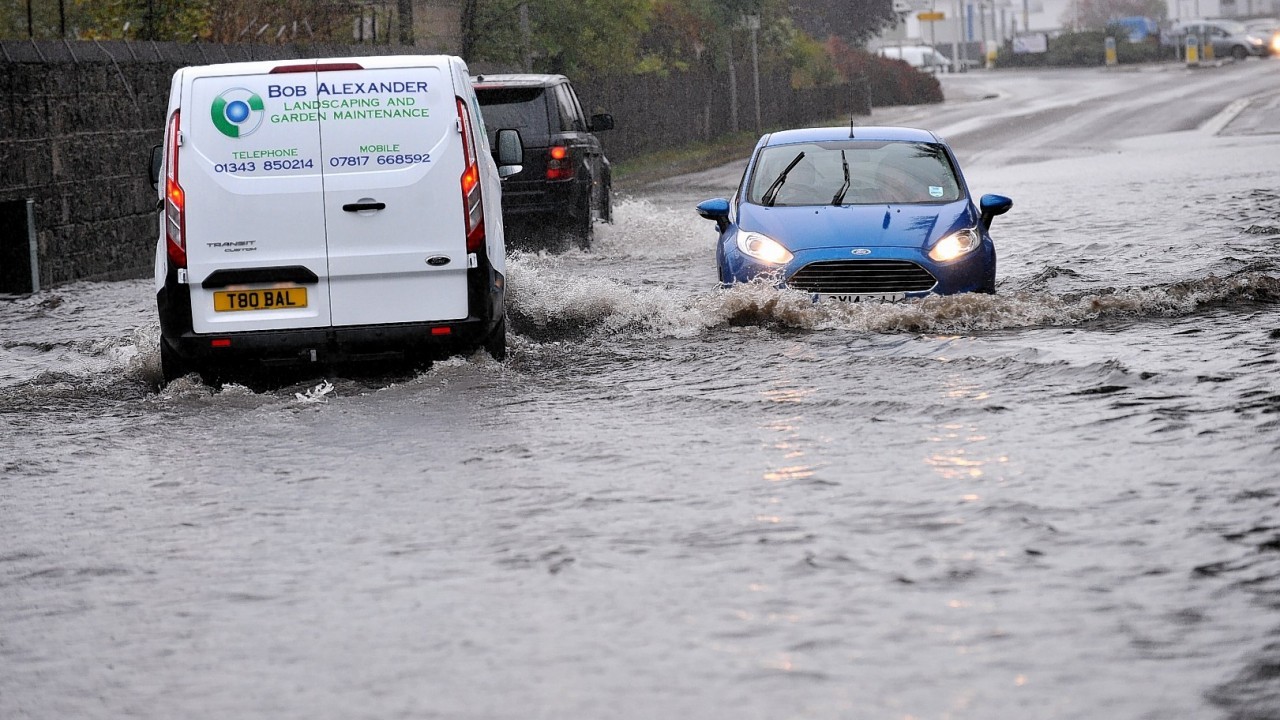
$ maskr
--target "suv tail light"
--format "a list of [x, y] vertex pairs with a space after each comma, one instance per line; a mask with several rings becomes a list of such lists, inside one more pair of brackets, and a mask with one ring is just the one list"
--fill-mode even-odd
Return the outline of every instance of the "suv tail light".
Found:
[[177, 268], [186, 268], [187, 258], [185, 248], [185, 194], [178, 181], [180, 134], [180, 111], [175, 111], [171, 117], [166, 134], [165, 175], [165, 221], [167, 254]]
[[574, 176], [574, 168], [572, 154], [566, 146], [557, 146], [549, 147], [546, 174], [546, 180], [553, 181], [571, 180]]
[[470, 136], [469, 114], [465, 100], [456, 97], [459, 127], [462, 137], [466, 167], [461, 177], [461, 186], [466, 228], [467, 252], [477, 252], [484, 243], [485, 233], [480, 173], [476, 147]]

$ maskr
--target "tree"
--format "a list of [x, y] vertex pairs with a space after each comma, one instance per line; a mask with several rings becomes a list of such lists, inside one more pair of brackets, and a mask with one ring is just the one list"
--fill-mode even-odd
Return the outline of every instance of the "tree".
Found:
[[398, 40], [401, 45], [411, 46], [414, 44], [414, 19], [413, 4], [412, 0], [397, 0], [397, 12]]
[[851, 44], [861, 44], [885, 28], [893, 25], [898, 19], [893, 10], [891, 0], [791, 0], [791, 15], [799, 26], [816, 38], [838, 37]]
[[1112, 20], [1124, 17], [1148, 17], [1157, 21], [1164, 20], [1167, 16], [1167, 5], [1165, 0], [1073, 0], [1064, 12], [1060, 20], [1064, 26], [1076, 29], [1105, 30]]
[[520, 26], [520, 5], [526, 5], [529, 19], [528, 43], [533, 52], [535, 69], [548, 72], [561, 72], [573, 74], [622, 68], [628, 72], [638, 61], [639, 38], [646, 32], [654, 0], [476, 0], [467, 0], [463, 8], [463, 44], [468, 62], [485, 61], [515, 67], [521, 67], [526, 40]]
[[257, 0], [68, 0], [76, 36], [85, 39], [117, 39], [268, 43], [345, 40], [351, 38], [352, 5], [344, 0], [278, 0], [268, 3]]

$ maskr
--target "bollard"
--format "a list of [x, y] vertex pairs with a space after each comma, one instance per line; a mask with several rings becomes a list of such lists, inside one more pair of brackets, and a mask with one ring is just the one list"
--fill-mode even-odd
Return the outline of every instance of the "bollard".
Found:
[[1117, 48], [1116, 39], [1113, 37], [1107, 37], [1105, 40], [1105, 62], [1108, 67], [1118, 65]]
[[1206, 62], [1210, 62], [1214, 61], [1215, 57], [1214, 49], [1212, 39], [1207, 42], [1202, 41], [1201, 52], [1202, 60]]
[[1199, 45], [1198, 38], [1193, 35], [1188, 35], [1186, 39], [1186, 52], [1185, 50], [1186, 63], [1188, 67], [1197, 67], [1199, 64]]

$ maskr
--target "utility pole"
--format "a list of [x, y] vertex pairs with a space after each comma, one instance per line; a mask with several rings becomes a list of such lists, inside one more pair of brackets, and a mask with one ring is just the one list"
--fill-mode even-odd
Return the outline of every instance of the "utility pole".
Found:
[[955, 13], [953, 23], [955, 31], [953, 37], [953, 47], [951, 72], [959, 72], [962, 68], [960, 57], [960, 39], [964, 28], [963, 23], [964, 18], [962, 0], [954, 0], [953, 4]]
[[758, 134], [762, 129], [760, 95], [760, 86], [758, 52], [758, 32], [760, 25], [760, 19], [758, 15], [745, 16], [745, 21], [750, 32], [752, 53], [752, 62], [754, 97], [755, 129]]
[[531, 25], [528, 7], [527, 3], [521, 2], [519, 6], [519, 19], [522, 41], [522, 50], [523, 69], [525, 73], [532, 72]]
[[736, 71], [736, 67], [732, 43], [732, 33], [730, 33], [727, 39], [728, 55], [728, 77], [730, 96], [731, 131], [735, 133], [739, 131], [738, 106]]

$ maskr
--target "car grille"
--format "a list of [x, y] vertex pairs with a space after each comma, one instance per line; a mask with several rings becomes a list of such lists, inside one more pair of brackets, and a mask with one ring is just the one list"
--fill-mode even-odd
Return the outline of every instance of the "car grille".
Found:
[[787, 285], [792, 288], [813, 293], [854, 294], [893, 293], [927, 291], [936, 284], [936, 279], [926, 270], [913, 262], [896, 260], [870, 260], [843, 260], [814, 262], [803, 267], [788, 279]]

